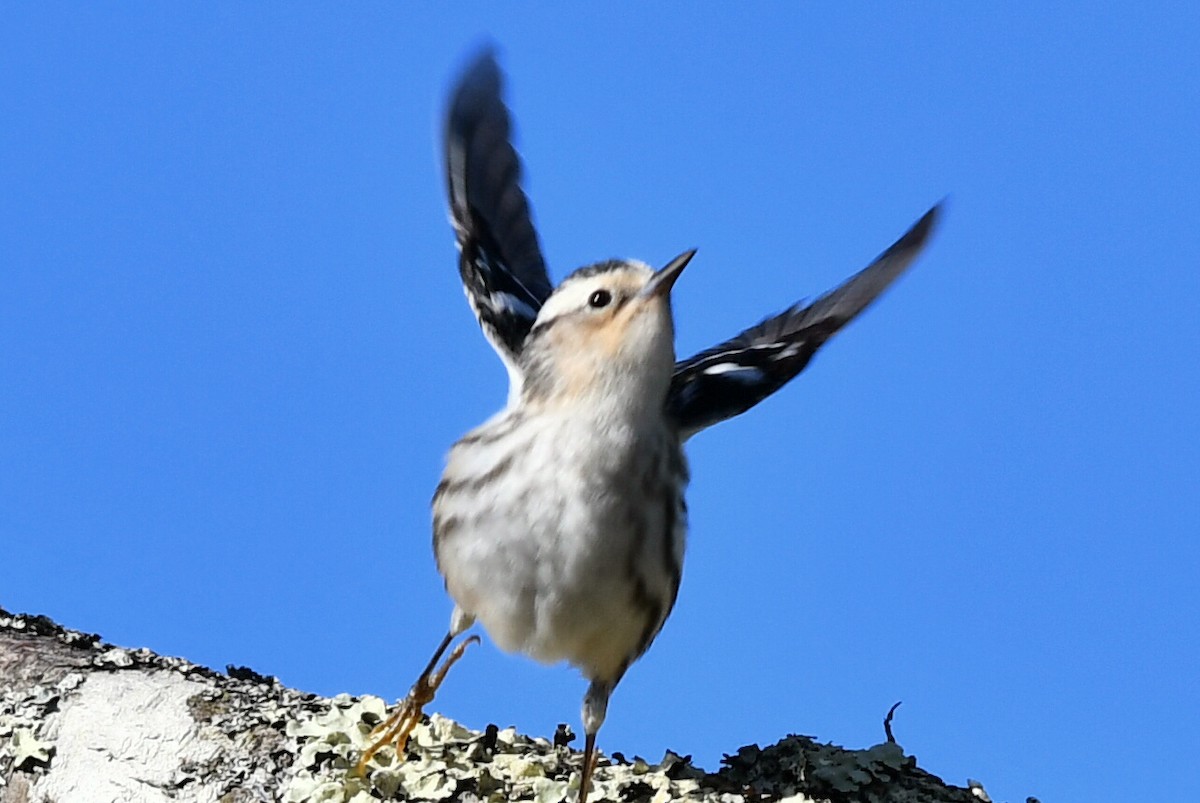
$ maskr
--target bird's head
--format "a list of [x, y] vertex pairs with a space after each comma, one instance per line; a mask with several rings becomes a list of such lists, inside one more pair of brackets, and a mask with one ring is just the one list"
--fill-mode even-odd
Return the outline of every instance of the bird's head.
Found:
[[625, 406], [641, 398], [659, 405], [667, 392], [674, 365], [674, 333], [670, 302], [670, 290], [695, 252], [685, 252], [657, 272], [637, 261], [609, 261], [583, 268], [567, 277], [542, 306], [522, 353], [526, 362], [525, 397], [547, 401], [607, 398]]

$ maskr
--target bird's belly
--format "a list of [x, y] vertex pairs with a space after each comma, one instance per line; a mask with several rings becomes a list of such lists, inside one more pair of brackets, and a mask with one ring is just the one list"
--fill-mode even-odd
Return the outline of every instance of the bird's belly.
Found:
[[[615, 678], [648, 644], [675, 600], [683, 545], [682, 482], [644, 483], [636, 471], [611, 471], [605, 466], [590, 466], [584, 471], [576, 455], [538, 454], [537, 444], [521, 454], [533, 463], [533, 472], [495, 471], [505, 460], [476, 460], [471, 473], [456, 465], [453, 452], [435, 504], [435, 549], [448, 591], [462, 610], [476, 617], [499, 647], [546, 662], [569, 661], [592, 677]], [[488, 476], [487, 483], [471, 482], [466, 476]], [[657, 464], [640, 473], [658, 470]]]
[[[631, 593], [623, 576], [625, 568], [604, 566], [601, 558], [582, 544], [563, 543], [582, 534], [568, 538], [550, 522], [532, 520], [519, 532], [509, 529], [510, 520], [480, 519], [480, 537], [467, 544], [467, 539], [455, 540], [442, 558], [448, 591], [460, 607], [477, 618], [497, 645], [508, 652], [520, 652], [547, 663], [566, 660], [600, 676], [614, 672], [633, 649], [646, 626], [646, 611], [628, 606]], [[527, 535], [538, 534], [538, 544]]]

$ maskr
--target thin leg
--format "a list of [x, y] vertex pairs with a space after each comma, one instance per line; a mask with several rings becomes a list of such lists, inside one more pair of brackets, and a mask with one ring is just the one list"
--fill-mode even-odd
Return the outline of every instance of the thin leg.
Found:
[[414, 688], [420, 685], [422, 679], [427, 678], [432, 675], [438, 662], [453, 641], [454, 635], [452, 632], [448, 632], [441, 642], [427, 665], [414, 685]]
[[583, 702], [582, 718], [585, 732], [585, 743], [578, 799], [578, 803], [586, 803], [597, 758], [595, 748], [596, 735], [606, 716], [607, 705], [614, 683], [609, 682], [593, 681], [589, 687]]
[[473, 622], [473, 618], [465, 616], [456, 609], [451, 628], [440, 644], [430, 661], [413, 686], [407, 696], [390, 716], [371, 733], [377, 739], [365, 751], [356, 766], [355, 773], [361, 776], [376, 753], [385, 745], [395, 743], [397, 755], [404, 751], [411, 732], [421, 720], [424, 706], [431, 702], [449, 670], [463, 655], [468, 646], [481, 640], [475, 634], [457, 645], [438, 669], [437, 664], [454, 639]]
[[590, 787], [591, 779], [596, 761], [595, 750], [596, 733], [586, 733], [583, 761], [578, 799], [578, 803], [586, 803]]

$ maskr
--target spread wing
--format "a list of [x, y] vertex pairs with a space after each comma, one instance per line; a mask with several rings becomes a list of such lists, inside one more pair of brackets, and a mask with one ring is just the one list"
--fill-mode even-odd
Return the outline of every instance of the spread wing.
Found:
[[745, 412], [799, 374], [822, 345], [880, 295], [914, 260], [925, 244], [937, 218], [941, 205], [930, 209], [912, 228], [870, 265], [837, 287], [806, 306], [799, 304], [748, 329], [729, 340], [677, 363], [668, 395], [667, 411], [677, 422], [685, 438], [719, 422]]
[[491, 51], [484, 51], [470, 64], [453, 90], [445, 131], [445, 154], [450, 211], [460, 253], [459, 270], [469, 302], [486, 336], [508, 368], [514, 392], [519, 391], [521, 379], [517, 358], [541, 306], [552, 291], [525, 195], [520, 186], [521, 163], [510, 141], [511, 122], [502, 98], [502, 74]]

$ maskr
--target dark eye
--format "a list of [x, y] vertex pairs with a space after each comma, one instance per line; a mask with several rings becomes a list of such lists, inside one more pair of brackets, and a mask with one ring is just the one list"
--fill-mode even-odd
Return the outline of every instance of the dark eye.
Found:
[[588, 300], [588, 304], [594, 308], [602, 308], [608, 305], [612, 299], [611, 293], [606, 290], [597, 290], [591, 294]]

